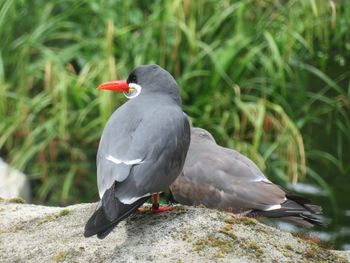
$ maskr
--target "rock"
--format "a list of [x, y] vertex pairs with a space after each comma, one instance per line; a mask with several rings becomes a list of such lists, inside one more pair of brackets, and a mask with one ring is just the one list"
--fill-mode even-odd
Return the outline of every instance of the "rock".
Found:
[[19, 197], [24, 199], [28, 204], [31, 200], [31, 193], [28, 179], [26, 175], [19, 171], [12, 168], [0, 158], [0, 198], [15, 198]]
[[95, 237], [89, 238], [83, 238], [84, 224], [95, 209], [96, 204], [80, 204], [63, 208], [11, 203], [3, 200], [0, 204], [0, 262], [144, 262], [148, 261], [163, 262], [310, 262], [349, 262], [350, 256], [347, 252], [326, 250], [311, 242], [295, 237], [289, 233], [258, 223], [256, 220], [244, 217], [232, 217], [229, 213], [206, 209], [177, 206], [174, 211], [159, 214], [143, 213], [134, 214], [119, 224], [107, 238], [100, 240]]

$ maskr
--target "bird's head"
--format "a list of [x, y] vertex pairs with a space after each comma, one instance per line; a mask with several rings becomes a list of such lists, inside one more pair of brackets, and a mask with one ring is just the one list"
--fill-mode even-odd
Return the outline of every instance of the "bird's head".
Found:
[[196, 140], [201, 141], [205, 140], [207, 141], [211, 141], [215, 143], [216, 143], [215, 139], [214, 138], [211, 133], [210, 134], [207, 130], [200, 128], [196, 127], [192, 127], [191, 130], [191, 140]]
[[178, 86], [175, 80], [171, 75], [171, 74], [159, 66], [154, 64], [150, 65], [143, 65], [136, 68], [129, 74], [127, 80], [123, 80], [111, 81], [101, 84], [97, 89], [104, 90], [111, 90], [116, 91], [123, 92], [128, 99], [132, 99], [137, 97], [142, 94], [155, 93], [162, 93], [170, 95], [180, 101], [179, 90]]

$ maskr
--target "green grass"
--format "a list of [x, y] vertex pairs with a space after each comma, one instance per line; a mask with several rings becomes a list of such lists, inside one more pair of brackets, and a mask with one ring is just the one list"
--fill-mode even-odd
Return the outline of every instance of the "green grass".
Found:
[[325, 187], [324, 169], [335, 171], [339, 176], [349, 174], [349, 163], [350, 123], [350, 66], [350, 6], [333, 1], [254, 1], [250, 0], [234, 1], [103, 1], [36, 1], [8, 1], [0, 2], [0, 155], [14, 166], [31, 175], [36, 201], [60, 204], [94, 200], [98, 197], [95, 188], [95, 156], [100, 135], [106, 121], [115, 108], [125, 101], [124, 97], [106, 92], [96, 92], [95, 87], [103, 81], [125, 77], [137, 64], [158, 63], [172, 73], [181, 86], [184, 109], [191, 117], [194, 125], [209, 129], [221, 144], [238, 149], [252, 158], [271, 178], [280, 183], [297, 180], [312, 173], [311, 178]]

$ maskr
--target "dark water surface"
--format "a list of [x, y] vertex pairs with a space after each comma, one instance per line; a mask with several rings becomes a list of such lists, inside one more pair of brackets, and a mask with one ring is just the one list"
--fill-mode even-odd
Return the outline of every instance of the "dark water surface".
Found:
[[[335, 249], [347, 250], [350, 249], [350, 175], [346, 176], [334, 176], [327, 179], [327, 183], [330, 189], [330, 193], [320, 187], [310, 183], [299, 183], [288, 188], [293, 191], [293, 192], [308, 198], [317, 204], [323, 207], [323, 214], [325, 222], [328, 223], [328, 227], [316, 227], [311, 230], [302, 230], [306, 232], [311, 236], [319, 239], [325, 242]], [[288, 230], [295, 231], [301, 230], [292, 226], [287, 226]], [[281, 226], [282, 228], [286, 228], [286, 226]]]

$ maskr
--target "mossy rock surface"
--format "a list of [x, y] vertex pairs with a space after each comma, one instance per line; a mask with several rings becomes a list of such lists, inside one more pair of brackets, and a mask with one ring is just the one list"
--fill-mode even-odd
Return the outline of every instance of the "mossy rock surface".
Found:
[[83, 238], [84, 225], [95, 208], [97, 204], [81, 204], [63, 208], [0, 202], [0, 262], [143, 262], [147, 261], [162, 262], [329, 262], [349, 262], [350, 253], [328, 250], [320, 247], [315, 244], [274, 228], [264, 225], [253, 219], [242, 217], [233, 217], [228, 213], [202, 208], [194, 208], [179, 206], [174, 211], [158, 214], [145, 213], [132, 215], [126, 220], [120, 223], [110, 235], [103, 240], [99, 240], [95, 237], [89, 238]]

